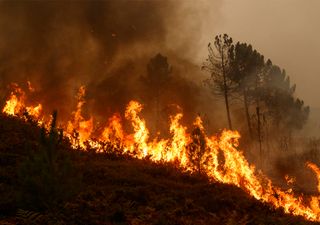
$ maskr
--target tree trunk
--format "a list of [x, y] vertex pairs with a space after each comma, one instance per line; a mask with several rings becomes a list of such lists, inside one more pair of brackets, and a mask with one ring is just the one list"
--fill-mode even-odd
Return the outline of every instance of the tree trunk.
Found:
[[256, 108], [258, 127], [257, 126], [258, 135], [259, 149], [260, 159], [260, 165], [262, 169], [263, 166], [263, 158], [262, 153], [263, 155], [262, 149], [262, 145], [261, 130], [261, 125], [260, 114], [260, 110], [259, 106], [257, 107]]
[[159, 130], [160, 112], [160, 91], [158, 87], [156, 89], [155, 106], [155, 123], [154, 128], [155, 126], [154, 132], [155, 136], [158, 132]]
[[229, 129], [232, 130], [232, 126], [230, 112], [229, 106], [228, 93], [227, 88], [224, 93], [226, 108], [228, 121]]
[[253, 135], [251, 123], [249, 111], [249, 107], [248, 102], [247, 94], [246, 90], [243, 90], [244, 101], [244, 105], [245, 111], [247, 122], [250, 138], [253, 139]]
[[221, 56], [222, 70], [224, 89], [224, 94], [226, 109], [227, 113], [227, 117], [228, 121], [229, 129], [232, 130], [232, 126], [230, 112], [229, 106], [228, 91], [227, 83], [226, 79], [226, 75], [224, 61], [224, 55], [223, 51], [220, 52]]

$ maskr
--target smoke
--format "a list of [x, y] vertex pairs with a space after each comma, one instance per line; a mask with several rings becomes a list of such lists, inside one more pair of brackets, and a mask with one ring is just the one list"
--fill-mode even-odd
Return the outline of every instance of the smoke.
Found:
[[[118, 66], [117, 59], [120, 49], [130, 48], [139, 43], [159, 43], [164, 34], [164, 25], [162, 21], [162, 10], [170, 6], [169, 2], [163, 3], [159, 2], [105, 1], [107, 2], [97, 1], [70, 2], [54, 1], [46, 2], [42, 1], [20, 2], [1, 2], [1, 24], [3, 28], [0, 39], [1, 63], [0, 68], [2, 76], [2, 85], [12, 81], [23, 82], [27, 79], [36, 84], [36, 88], [44, 103], [50, 103], [51, 107], [62, 109], [61, 99], [66, 100], [70, 99], [74, 90], [82, 84], [95, 80], [101, 80], [113, 67]], [[126, 51], [121, 54], [130, 53]]]
[[317, 98], [320, 68], [318, 65], [318, 60], [320, 56], [320, 47], [319, 43], [320, 33], [318, 30], [320, 16], [317, 9], [320, 7], [320, 2], [316, 0], [311, 0], [307, 2], [299, 0], [286, 0], [278, 1], [274, 0], [266, 1], [257, 1], [253, 0], [235, 1], [225, 0], [221, 12], [223, 16], [222, 22], [216, 25], [216, 33], [225, 32], [231, 35], [236, 40], [249, 43], [266, 57], [271, 59], [276, 64], [285, 69], [290, 77], [292, 82], [297, 84], [297, 93], [308, 105], [319, 108], [320, 104]]
[[[223, 17], [216, 27], [216, 33], [227, 33], [237, 41], [249, 43], [267, 58], [271, 59], [273, 63], [278, 65], [285, 70], [290, 77], [291, 82], [297, 84], [296, 96], [304, 100], [306, 104], [311, 106], [311, 112], [308, 125], [298, 134], [294, 134], [293, 143], [288, 152], [281, 152], [281, 146], [277, 145], [269, 147], [277, 151], [271, 152], [266, 148], [264, 150], [275, 157], [269, 161], [279, 160], [275, 166], [276, 171], [283, 178], [284, 172], [296, 176], [298, 180], [300, 173], [301, 181], [296, 183], [305, 183], [311, 186], [307, 181], [301, 179], [310, 177], [301, 171], [306, 171], [305, 166], [305, 161], [310, 160], [319, 164], [319, 161], [315, 154], [306, 159], [302, 156], [308, 155], [313, 148], [303, 143], [303, 139], [298, 137], [303, 137], [308, 140], [312, 136], [319, 137], [320, 103], [318, 98], [319, 86], [318, 88], [320, 68], [318, 65], [318, 60], [320, 56], [320, 44], [319, 46], [320, 33], [317, 28], [319, 25], [320, 14], [318, 12], [320, 5], [320, 1], [315, 0], [311, 0], [307, 2], [299, 0], [284, 0], [280, 1], [272, 0], [265, 1], [247, 0], [239, 1], [225, 0], [221, 12]], [[275, 158], [280, 154], [284, 155], [279, 159]], [[297, 163], [292, 160], [298, 158]], [[319, 152], [318, 147], [315, 152]], [[253, 158], [257, 158], [256, 154]]]
[[[219, 14], [220, 1], [211, 2], [202, 0], [196, 3], [192, 1], [131, 1], [127, 0], [101, 1], [42, 1], [0, 1], [0, 25], [2, 29], [0, 33], [0, 85], [2, 101], [8, 95], [7, 88], [11, 82], [16, 82], [22, 86], [30, 80], [36, 90], [29, 103], [42, 103], [47, 114], [55, 109], [59, 110], [60, 119], [67, 119], [76, 104], [74, 97], [78, 88], [83, 84], [87, 86], [87, 102], [88, 114], [95, 114], [101, 118], [106, 117], [113, 112], [123, 110], [125, 104], [132, 98], [141, 99], [149, 93], [144, 93], [140, 78], [146, 74], [146, 66], [149, 60], [159, 52], [168, 57], [168, 61], [173, 67], [173, 75], [177, 86], [171, 85], [166, 95], [164, 105], [179, 103], [188, 108], [184, 109], [193, 115], [200, 111], [209, 111], [212, 107], [201, 106], [200, 97], [207, 96], [207, 101], [211, 101], [210, 96], [205, 93], [198, 93], [204, 76], [200, 70], [199, 49], [206, 47], [209, 38], [203, 36], [214, 28], [215, 19]], [[203, 12], [208, 15], [207, 20], [203, 20]], [[171, 101], [169, 96], [178, 96], [173, 98], [178, 102]], [[182, 90], [180, 93], [177, 88]]]

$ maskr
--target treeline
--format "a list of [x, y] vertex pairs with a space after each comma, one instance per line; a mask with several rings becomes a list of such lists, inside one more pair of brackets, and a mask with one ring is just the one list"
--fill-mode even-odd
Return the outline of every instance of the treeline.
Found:
[[[204, 82], [214, 95], [216, 95], [224, 100], [226, 110], [227, 128], [240, 130], [244, 141], [249, 145], [253, 143], [258, 144], [260, 151], [260, 157], [265, 148], [268, 152], [272, 147], [276, 149], [288, 150], [290, 147], [292, 136], [295, 131], [301, 130], [306, 123], [310, 112], [310, 108], [304, 104], [304, 101], [295, 95], [296, 85], [291, 83], [286, 71], [277, 65], [273, 64], [271, 60], [266, 58], [249, 44], [238, 42], [235, 43], [232, 38], [225, 34], [216, 36], [213, 42], [208, 44], [208, 56], [201, 69], [209, 73], [209, 78]], [[149, 60], [147, 67], [147, 75], [141, 78], [143, 85], [149, 88], [150, 99], [154, 104], [154, 117], [155, 130], [159, 129], [161, 105], [161, 99], [173, 77], [173, 73], [172, 68], [169, 64], [167, 58], [159, 54]], [[242, 112], [232, 113], [236, 110], [240, 108]], [[239, 117], [240, 113], [243, 117], [239, 124]]]
[[251, 109], [256, 108], [256, 115], [262, 117], [270, 123], [278, 132], [289, 131], [293, 129], [301, 129], [307, 120], [309, 113], [309, 107], [304, 105], [303, 100], [295, 97], [295, 93], [296, 85], [291, 85], [289, 76], [287, 76], [285, 70], [281, 70], [279, 66], [273, 64], [270, 59], [265, 60], [264, 56], [254, 49], [250, 44], [238, 42], [234, 45], [232, 38], [225, 34], [216, 36], [213, 45], [210, 42], [208, 46], [209, 53], [208, 57], [202, 68], [210, 73], [210, 77], [206, 82], [212, 89], [214, 93], [223, 95], [225, 101], [229, 128], [232, 129], [232, 119], [230, 113], [230, 99], [239, 99], [242, 104], [245, 112], [249, 134], [253, 136], [253, 119]]
[[290, 79], [285, 70], [276, 65], [274, 65], [270, 59], [266, 60], [264, 56], [256, 50], [249, 44], [240, 42], [234, 43], [231, 37], [226, 34], [216, 36], [213, 43], [209, 43], [208, 48], [208, 58], [203, 64], [202, 69], [210, 73], [210, 78], [206, 80], [206, 84], [211, 88], [214, 94], [223, 96], [227, 113], [228, 125], [230, 129], [234, 128], [230, 107], [232, 106], [231, 101], [235, 104], [242, 105], [243, 110], [247, 126], [247, 130], [251, 140], [258, 140], [261, 149], [261, 143], [263, 139], [285, 136], [290, 138], [293, 131], [302, 129], [308, 118], [310, 110], [308, 106], [305, 106], [304, 101], [295, 96], [296, 85], [290, 84]]

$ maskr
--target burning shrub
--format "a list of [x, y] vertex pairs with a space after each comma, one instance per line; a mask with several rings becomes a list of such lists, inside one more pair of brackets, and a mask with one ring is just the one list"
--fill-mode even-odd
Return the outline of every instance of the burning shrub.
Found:
[[195, 124], [194, 128], [191, 134], [191, 143], [187, 146], [187, 150], [188, 158], [190, 163], [199, 174], [202, 172], [202, 165], [206, 163], [205, 160], [205, 154], [208, 150], [206, 143], [205, 135], [202, 128], [202, 126], [199, 122], [199, 124]]

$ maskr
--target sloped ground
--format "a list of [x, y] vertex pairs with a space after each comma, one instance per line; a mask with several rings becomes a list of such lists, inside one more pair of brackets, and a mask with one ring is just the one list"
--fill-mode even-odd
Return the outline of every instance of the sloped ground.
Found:
[[305, 221], [301, 218], [286, 215], [279, 210], [275, 210], [253, 199], [240, 189], [232, 186], [215, 183], [209, 183], [205, 177], [179, 172], [174, 165], [159, 165], [146, 160], [137, 160], [122, 156], [78, 152], [72, 151], [72, 164], [81, 174], [81, 183], [75, 187], [77, 191], [75, 195], [57, 206], [41, 212], [37, 212], [28, 207], [20, 208], [18, 201], [19, 191], [19, 182], [17, 174], [17, 169], [20, 163], [24, 161], [29, 150], [38, 146], [39, 134], [39, 129], [34, 126], [13, 118], [2, 117], [0, 119], [0, 224], [133, 224], [156, 224], [160, 225], [181, 224], [290, 224], [317, 224]]

